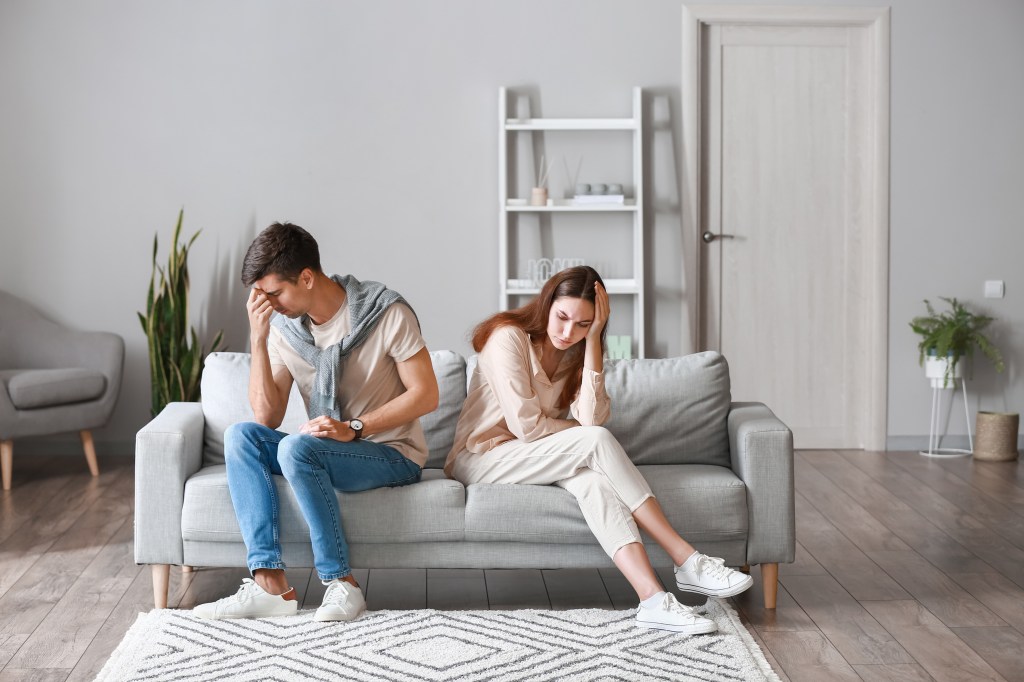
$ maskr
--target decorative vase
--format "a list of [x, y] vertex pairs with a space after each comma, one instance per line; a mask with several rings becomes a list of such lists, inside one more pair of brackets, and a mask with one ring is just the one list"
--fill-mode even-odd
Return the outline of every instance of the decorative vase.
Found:
[[1018, 458], [1018, 451], [1017, 447], [1019, 424], [1019, 413], [1000, 413], [979, 411], [976, 420], [976, 437], [974, 445], [974, 458], [978, 460], [991, 461], [1011, 461]]

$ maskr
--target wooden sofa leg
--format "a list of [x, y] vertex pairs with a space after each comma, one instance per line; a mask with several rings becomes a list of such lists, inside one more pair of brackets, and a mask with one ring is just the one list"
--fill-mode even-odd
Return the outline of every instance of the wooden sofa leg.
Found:
[[766, 609], [776, 609], [778, 581], [778, 563], [761, 563], [762, 584]]
[[99, 475], [98, 465], [92, 436], [90, 431], [86, 430], [82, 430], [80, 434], [86, 458], [91, 475], [95, 477]]
[[154, 602], [155, 608], [162, 609], [167, 608], [170, 570], [170, 564], [155, 564], [151, 566], [152, 574]]
[[193, 571], [193, 567], [188, 565], [182, 565], [181, 568], [181, 572], [184, 574], [190, 573]]
[[0, 470], [2, 470], [2, 486], [3, 490], [10, 490], [11, 486], [13, 462], [13, 440], [0, 441]]

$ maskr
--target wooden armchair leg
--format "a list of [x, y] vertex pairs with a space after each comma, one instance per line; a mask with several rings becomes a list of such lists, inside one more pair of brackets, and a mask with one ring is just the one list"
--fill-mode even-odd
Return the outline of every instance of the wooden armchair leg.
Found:
[[761, 563], [762, 584], [766, 609], [776, 609], [778, 581], [778, 563]]
[[195, 569], [191, 566], [187, 565], [182, 565], [181, 568], [181, 572], [184, 574], [190, 573]]
[[160, 609], [167, 608], [170, 570], [170, 564], [155, 564], [151, 566], [152, 574], [154, 602], [155, 608]]
[[80, 434], [86, 459], [92, 476], [99, 476], [98, 465], [92, 436], [90, 431], [86, 430], [82, 430]]
[[2, 486], [3, 490], [10, 490], [11, 486], [13, 462], [13, 440], [0, 441], [0, 470], [2, 470]]

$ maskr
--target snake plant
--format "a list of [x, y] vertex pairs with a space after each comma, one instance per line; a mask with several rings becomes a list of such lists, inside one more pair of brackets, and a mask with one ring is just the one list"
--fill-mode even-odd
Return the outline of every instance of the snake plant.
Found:
[[[146, 314], [137, 313], [148, 340], [151, 380], [152, 413], [155, 417], [168, 403], [179, 401], [189, 402], [199, 400], [200, 380], [206, 354], [194, 328], [188, 325], [189, 293], [189, 278], [187, 260], [189, 250], [201, 231], [197, 231], [185, 244], [178, 243], [183, 221], [182, 208], [173, 234], [171, 248], [166, 267], [157, 265], [158, 235], [154, 236], [152, 260], [153, 269], [147, 299]], [[223, 338], [223, 331], [217, 331], [209, 352], [219, 351]]]

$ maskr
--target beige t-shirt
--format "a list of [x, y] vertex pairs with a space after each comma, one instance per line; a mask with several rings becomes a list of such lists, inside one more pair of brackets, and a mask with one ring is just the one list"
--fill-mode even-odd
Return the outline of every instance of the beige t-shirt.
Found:
[[530, 442], [578, 425], [603, 425], [610, 416], [610, 400], [605, 390], [603, 374], [584, 368], [580, 389], [568, 411], [557, 406], [568, 375], [561, 364], [551, 379], [543, 370], [538, 349], [524, 330], [509, 324], [494, 330], [478, 357], [478, 364], [470, 380], [467, 396], [456, 429], [453, 448], [446, 459], [445, 471], [449, 474], [455, 460], [462, 452], [485, 453], [503, 443], [515, 439]]
[[[360, 416], [377, 408], [404, 393], [406, 389], [398, 373], [396, 362], [406, 361], [426, 346], [414, 315], [408, 306], [397, 303], [390, 306], [364, 342], [341, 360], [337, 396], [342, 421]], [[272, 326], [268, 340], [268, 349], [271, 368], [285, 366], [296, 383], [308, 411], [310, 394], [315, 378], [315, 369], [294, 350], [277, 328]], [[368, 435], [367, 440], [393, 447], [404, 456], [422, 467], [426, 462], [428, 450], [421, 425], [417, 419], [393, 429]], [[315, 345], [320, 349], [340, 342], [350, 331], [351, 323], [347, 298], [333, 318], [320, 325], [310, 325]]]

